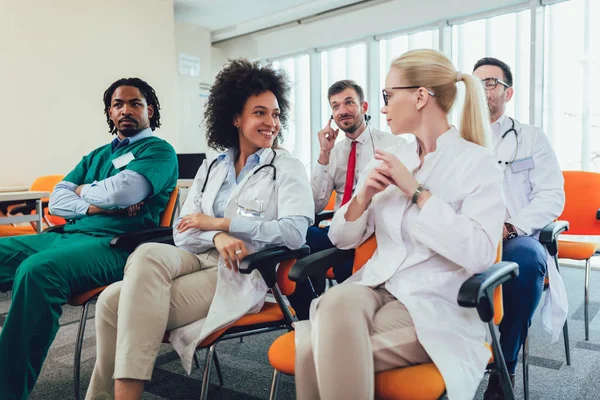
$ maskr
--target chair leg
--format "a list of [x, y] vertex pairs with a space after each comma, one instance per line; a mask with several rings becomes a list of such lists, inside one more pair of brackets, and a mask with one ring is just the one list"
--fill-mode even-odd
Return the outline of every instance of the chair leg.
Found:
[[75, 399], [78, 400], [80, 399], [80, 368], [82, 348], [83, 344], [83, 340], [89, 308], [90, 302], [87, 302], [83, 307], [80, 319], [76, 343], [76, 347], [74, 357], [74, 368], [73, 372], [74, 382], [74, 389]]
[[563, 332], [565, 351], [566, 361], [567, 365], [571, 365], [570, 352], [569, 339], [568, 324], [568, 320], [565, 320], [565, 324], [563, 326]]
[[193, 357], [195, 364], [198, 369], [201, 369], [200, 364], [198, 359], [197, 354], [198, 353], [194, 352], [194, 356]]
[[224, 386], [224, 382], [220, 365], [216, 350], [215, 348], [214, 355], [214, 361], [220, 384], [220, 386]]
[[509, 374], [502, 351], [500, 347], [499, 340], [495, 330], [495, 327], [493, 321], [489, 321], [488, 324], [489, 332], [491, 337], [493, 354], [497, 371], [499, 372], [501, 385], [505, 400], [515, 400], [514, 392], [512, 386], [510, 379]]
[[277, 400], [280, 377], [280, 372], [274, 369], [273, 377], [272, 382], [269, 400]]
[[243, 338], [243, 336], [241, 336], [240, 339], [240, 343], [243, 344], [244, 343]]
[[529, 334], [524, 341], [523, 348], [523, 374], [524, 396], [524, 400], [529, 400]]
[[585, 284], [584, 303], [584, 307], [585, 329], [585, 341], [589, 340], [589, 279], [591, 264], [590, 259], [586, 259], [585, 276]]
[[202, 383], [201, 393], [200, 400], [207, 400], [208, 396], [208, 391], [210, 384], [209, 379], [210, 381], [210, 375], [212, 363], [215, 348], [214, 344], [207, 349], [207, 353], [204, 371]]

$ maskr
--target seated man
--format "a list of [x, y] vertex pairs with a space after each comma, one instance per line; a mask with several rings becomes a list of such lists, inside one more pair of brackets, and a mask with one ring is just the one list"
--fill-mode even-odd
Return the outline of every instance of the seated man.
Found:
[[112, 237], [123, 233], [157, 227], [161, 214], [177, 181], [177, 161], [174, 149], [165, 141], [153, 136], [154, 129], [160, 126], [159, 102], [153, 89], [145, 82], [135, 77], [114, 82], [104, 93], [105, 112], [110, 133], [118, 135], [112, 142], [89, 153], [55, 188], [51, 196], [49, 206], [51, 213], [68, 219], [63, 232], [0, 238], [0, 291], [13, 290], [12, 302], [0, 333], [0, 400], [27, 399], [34, 386], [49, 348], [58, 330], [62, 306], [74, 295], [121, 280], [128, 253], [124, 250], [110, 248], [109, 243]]
[[[349, 201], [353, 194], [360, 171], [372, 160], [376, 148], [380, 149], [389, 147], [403, 140], [391, 134], [374, 129], [369, 126], [367, 113], [368, 105], [364, 98], [363, 89], [352, 80], [341, 80], [333, 84], [328, 91], [328, 100], [333, 113], [324, 128], [318, 132], [318, 137], [320, 148], [319, 156], [311, 178], [311, 183], [316, 213], [321, 212], [327, 204], [333, 190], [336, 191], [335, 211]], [[334, 247], [328, 236], [328, 228], [310, 227], [307, 234], [307, 243], [313, 253]], [[340, 283], [351, 275], [352, 263], [344, 263], [333, 267], [336, 280]], [[336, 139], [341, 128], [346, 137], [336, 145]], [[333, 118], [339, 129], [333, 130], [330, 125]]]

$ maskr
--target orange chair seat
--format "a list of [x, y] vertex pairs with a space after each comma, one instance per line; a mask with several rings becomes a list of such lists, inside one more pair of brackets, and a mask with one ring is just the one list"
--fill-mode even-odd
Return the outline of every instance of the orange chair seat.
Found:
[[[401, 399], [420, 400], [430, 399], [435, 400], [442, 396], [445, 390], [445, 384], [442, 377], [434, 363], [429, 363], [410, 367], [394, 369], [377, 373], [375, 377], [375, 397], [382, 400], [389, 399], [397, 400]], [[269, 361], [273, 368], [287, 375], [295, 375], [295, 332], [289, 332], [276, 339], [271, 346], [268, 353]]]
[[[266, 302], [259, 313], [245, 315], [236, 322], [226, 327], [220, 329], [212, 333], [199, 344], [197, 348], [203, 348], [211, 346], [212, 344], [230, 329], [236, 327], [246, 327], [254, 325], [273, 323], [285, 320], [284, 316], [277, 303]], [[166, 332], [163, 337], [163, 343], [169, 343], [169, 332]], [[295, 311], [292, 307], [288, 306], [291, 313], [295, 316]]]
[[1, 225], [0, 228], [0, 237], [14, 236], [25, 235], [35, 234], [37, 233], [32, 226], [28, 226], [22, 225], [24, 226]]
[[109, 286], [103, 286], [74, 296], [69, 299], [68, 304], [74, 306], [83, 306], [94, 297], [103, 291]]
[[597, 247], [597, 243], [568, 241], [558, 240], [558, 257], [576, 260], [586, 260], [592, 257], [596, 253]]

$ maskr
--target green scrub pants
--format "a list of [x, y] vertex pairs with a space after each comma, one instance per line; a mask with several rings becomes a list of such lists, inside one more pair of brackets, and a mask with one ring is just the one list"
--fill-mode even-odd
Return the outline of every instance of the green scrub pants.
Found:
[[123, 250], [110, 248], [109, 244], [111, 237], [72, 233], [64, 234], [47, 233], [43, 234], [0, 238], [0, 291], [12, 290], [12, 303], [0, 332], [0, 400], [27, 399], [35, 384], [49, 349], [59, 328], [59, 319], [62, 313], [62, 306], [74, 295], [122, 280], [124, 267], [129, 253]]

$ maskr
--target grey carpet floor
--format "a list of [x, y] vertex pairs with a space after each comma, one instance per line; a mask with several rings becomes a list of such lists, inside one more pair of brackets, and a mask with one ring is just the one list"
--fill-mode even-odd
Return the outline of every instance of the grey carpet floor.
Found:
[[[600, 271], [593, 271], [591, 276], [590, 341], [584, 341], [583, 302], [584, 273], [582, 269], [563, 267], [562, 272], [569, 297], [569, 324], [572, 365], [566, 366], [562, 334], [557, 342], [550, 344], [550, 335], [543, 329], [538, 312], [535, 317], [530, 332], [530, 399], [567, 400], [600, 399], [600, 317], [596, 318], [600, 305]], [[245, 399], [268, 399], [272, 372], [267, 359], [268, 348], [279, 333], [271, 333], [245, 338], [243, 344], [236, 340], [220, 343], [217, 348], [225, 383], [223, 387], [219, 386], [216, 374], [213, 369], [209, 398], [222, 400]], [[61, 321], [61, 327], [49, 354], [31, 399], [61, 400], [74, 398], [72, 373], [74, 346], [78, 325], [80, 309], [66, 305]], [[190, 377], [185, 374], [176, 354], [169, 345], [163, 345], [154, 370], [152, 382], [147, 385], [143, 399], [199, 399], [202, 371], [194, 368]], [[82, 394], [87, 387], [95, 359], [95, 333], [92, 307], [86, 330], [82, 360]], [[279, 391], [281, 399], [294, 399], [294, 382], [292, 377], [282, 377]], [[522, 363], [517, 368], [516, 397], [523, 399]], [[0, 299], [0, 327], [11, 300]], [[485, 376], [474, 399], [481, 399], [487, 382]], [[202, 368], [204, 363], [204, 352], [198, 352]]]

